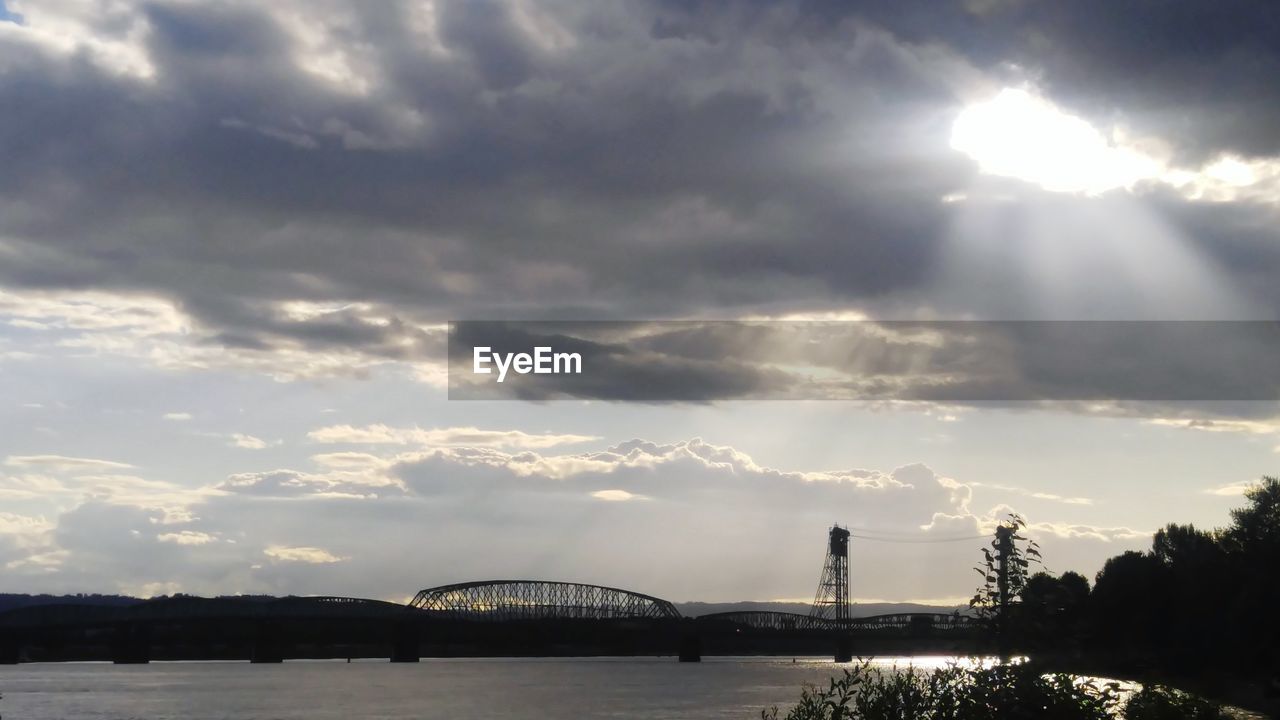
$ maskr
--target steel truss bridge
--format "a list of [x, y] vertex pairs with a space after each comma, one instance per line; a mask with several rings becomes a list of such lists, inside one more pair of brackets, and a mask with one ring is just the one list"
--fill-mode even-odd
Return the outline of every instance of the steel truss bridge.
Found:
[[671, 602], [655, 597], [621, 589], [579, 583], [532, 580], [496, 580], [459, 583], [421, 590], [408, 606], [445, 618], [494, 622], [559, 619], [582, 620], [639, 620], [678, 619], [682, 616]]
[[[436, 617], [456, 620], [494, 622], [540, 620], [676, 620], [682, 617], [671, 602], [629, 590], [578, 583], [535, 580], [493, 580], [452, 584], [421, 590], [408, 605]], [[826, 556], [812, 610], [807, 614], [769, 611], [738, 611], [710, 614], [695, 618], [701, 624], [745, 630], [790, 633], [834, 632], [855, 633], [906, 631], [915, 635], [972, 629], [972, 618], [955, 613], [901, 613], [859, 618], [850, 618], [848, 550], [850, 531], [837, 525], [830, 528]]]
[[452, 584], [421, 590], [408, 605], [438, 619], [485, 622], [553, 620], [693, 620], [701, 624], [720, 624], [753, 631], [798, 632], [954, 631], [971, 629], [974, 625], [973, 618], [957, 613], [899, 613], [840, 620], [819, 615], [771, 611], [733, 611], [683, 618], [673, 603], [656, 597], [622, 589], [580, 583], [533, 580], [493, 580]]
[[910, 631], [915, 632], [968, 630], [974, 627], [973, 618], [955, 613], [902, 613], [854, 618], [841, 622], [817, 616], [775, 611], [733, 611], [699, 616], [695, 619], [701, 623], [722, 623], [757, 631], [793, 632], [816, 631], [824, 632], [844, 630], [851, 633], [882, 631]]

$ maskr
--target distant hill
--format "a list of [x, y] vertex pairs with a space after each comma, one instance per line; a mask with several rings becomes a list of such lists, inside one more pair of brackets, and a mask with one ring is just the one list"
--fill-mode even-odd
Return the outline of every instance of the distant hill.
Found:
[[116, 595], [90, 594], [57, 595], [41, 594], [33, 595], [29, 594], [2, 593], [0, 597], [0, 612], [26, 607], [45, 605], [85, 605], [108, 606], [126, 606], [143, 602], [142, 599], [128, 596]]
[[[25, 607], [48, 605], [81, 605], [122, 607], [146, 602], [148, 599], [119, 595], [89, 594], [69, 594], [65, 595], [0, 593], [0, 613]], [[252, 596], [234, 596], [240, 598], [267, 600], [276, 599], [272, 596], [256, 595]], [[149, 599], [156, 600], [167, 596], [160, 596]]]
[[[674, 603], [682, 615], [693, 617], [714, 613], [742, 611], [770, 611], [808, 614], [812, 605], [807, 603], [741, 601], [728, 603], [708, 603], [696, 602]], [[880, 615], [904, 613], [949, 613], [959, 610], [963, 613], [967, 611], [967, 607], [959, 606], [940, 606], [911, 603], [855, 603], [851, 608], [851, 617], [866, 617]]]

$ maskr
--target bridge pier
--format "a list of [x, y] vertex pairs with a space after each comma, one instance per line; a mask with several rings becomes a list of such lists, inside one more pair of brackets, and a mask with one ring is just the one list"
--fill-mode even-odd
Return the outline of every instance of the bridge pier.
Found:
[[392, 625], [391, 649], [390, 662], [397, 663], [420, 663], [420, 648], [417, 623], [401, 621]]
[[283, 663], [284, 655], [279, 629], [270, 621], [259, 621], [256, 627], [254, 643], [250, 662], [256, 664], [266, 664]]
[[701, 661], [702, 647], [701, 637], [695, 628], [687, 628], [682, 631], [680, 638], [678, 659], [681, 663]]
[[22, 642], [17, 632], [10, 630], [0, 632], [0, 665], [10, 665], [19, 664], [21, 660], [22, 648]]
[[851, 662], [853, 658], [853, 646], [852, 637], [846, 634], [836, 636], [836, 646], [834, 654], [834, 662], [839, 663], [844, 663]]
[[112, 663], [117, 664], [148, 664], [150, 660], [150, 628], [146, 623], [138, 622], [126, 622], [116, 626], [112, 650]]

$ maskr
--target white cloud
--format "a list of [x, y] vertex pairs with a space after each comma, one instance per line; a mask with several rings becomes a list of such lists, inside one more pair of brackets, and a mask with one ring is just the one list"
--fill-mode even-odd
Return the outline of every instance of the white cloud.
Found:
[[1090, 539], [1104, 542], [1135, 541], [1149, 541], [1153, 535], [1152, 531], [1137, 530], [1126, 527], [1101, 527], [1078, 524], [1044, 522], [1028, 523], [1027, 531], [1036, 534], [1051, 534], [1059, 538], [1072, 539]]
[[1280, 433], [1280, 422], [1273, 420], [1215, 419], [1201, 418], [1155, 418], [1148, 420], [1149, 424], [1206, 432], [1256, 434], [1275, 434]]
[[1239, 482], [1203, 490], [1204, 493], [1218, 496], [1231, 497], [1243, 496], [1247, 490], [1258, 485], [1253, 482]]
[[74, 331], [116, 331], [136, 336], [186, 333], [190, 328], [190, 322], [172, 302], [145, 295], [123, 294], [100, 291], [72, 291], [0, 290], [0, 317], [26, 321], [24, 327], [31, 329]]
[[99, 459], [74, 457], [57, 455], [27, 455], [25, 456], [10, 456], [6, 458], [5, 465], [12, 467], [27, 468], [40, 468], [52, 472], [75, 472], [128, 469], [135, 467], [126, 463]]
[[194, 418], [191, 413], [183, 412], [171, 412], [163, 415], [163, 419], [173, 421], [188, 421]]
[[233, 474], [215, 488], [220, 491], [241, 494], [274, 497], [359, 498], [373, 499], [382, 494], [399, 494], [404, 490], [401, 481], [382, 472], [380, 468], [363, 469], [355, 470], [340, 469], [319, 473], [311, 473], [287, 469]]
[[59, 480], [48, 475], [37, 474], [14, 475], [0, 476], [0, 499], [19, 500], [44, 499], [68, 492], [67, 487]]
[[315, 564], [328, 564], [342, 562], [347, 559], [336, 555], [326, 550], [315, 547], [306, 547], [270, 546], [262, 552], [272, 559], [281, 562]]
[[389, 460], [373, 454], [356, 452], [335, 452], [312, 455], [310, 460], [323, 467], [337, 469], [353, 470], [360, 469], [384, 469], [393, 464], [393, 460]]
[[[237, 473], [213, 487], [189, 488], [117, 473], [51, 478], [33, 474], [8, 487], [29, 497], [48, 489], [61, 505], [80, 504], [54, 521], [4, 519], [29, 531], [30, 544], [0, 559], [43, 583], [84, 583], [88, 577], [124, 589], [162, 582], [187, 592], [326, 592], [382, 597], [403, 594], [407, 575], [420, 587], [459, 579], [511, 575], [589, 580], [681, 599], [743, 599], [811, 593], [827, 527], [834, 521], [858, 527], [894, 542], [857, 541], [860, 593], [888, 597], [942, 597], [972, 590], [968, 571], [995, 518], [969, 509], [975, 484], [944, 476], [920, 463], [891, 469], [782, 469], [764, 465], [740, 449], [695, 439], [665, 444], [636, 439], [587, 453], [492, 447], [452, 446], [426, 448], [369, 442], [370, 452], [342, 451], [313, 455], [314, 471], [284, 469]], [[1092, 572], [1109, 555], [1150, 540], [1129, 528], [1097, 527], [1038, 517], [1029, 530], [1046, 548], [1047, 564]], [[341, 553], [331, 549], [333, 527], [349, 527]], [[311, 566], [325, 566], [323, 581], [304, 575]], [[460, 544], [474, 549], [463, 562], [453, 549]]]
[[52, 540], [57, 525], [44, 516], [23, 515], [10, 512], [0, 512], [0, 565], [9, 570], [39, 574], [46, 573], [57, 568], [63, 555]]
[[6, 563], [5, 568], [12, 571], [36, 574], [47, 574], [55, 572], [61, 568], [69, 553], [64, 550], [51, 550], [46, 552], [38, 552]]
[[[1203, 432], [1222, 433], [1234, 433], [1250, 435], [1280, 437], [1280, 418], [1252, 419], [1210, 418], [1154, 418], [1147, 421], [1155, 425]], [[1273, 452], [1280, 453], [1280, 444], [1273, 447]]]
[[[317, 378], [365, 376], [377, 368], [403, 363], [407, 376], [438, 383], [444, 362], [424, 358], [445, 335], [446, 326], [399, 317], [394, 308], [366, 303], [317, 303], [301, 301], [261, 301], [252, 303], [247, 321], [271, 328], [270, 340], [226, 343], [220, 330], [206, 327], [172, 300], [150, 295], [102, 291], [24, 290], [0, 288], [0, 322], [37, 331], [25, 344], [24, 354], [34, 357], [109, 355], [137, 359], [160, 369], [186, 371], [226, 370], [264, 375], [281, 382]], [[376, 331], [366, 344], [310, 342], [307, 331], [315, 326], [323, 330], [336, 326]]]
[[974, 482], [971, 486], [1011, 493], [1030, 498], [1071, 505], [1090, 505], [1094, 502], [1092, 498], [1077, 496], [1065, 496], [1060, 494], [1041, 491], [1037, 491], [1019, 487], [988, 483]]
[[24, 535], [41, 534], [52, 530], [55, 526], [44, 517], [32, 517], [6, 512], [0, 512], [0, 534], [9, 535]]
[[[728, 446], [715, 445], [696, 439], [663, 445], [636, 439], [593, 453], [554, 455], [527, 450], [508, 452], [492, 448], [452, 447], [397, 454], [387, 472], [404, 480], [410, 491], [434, 497], [455, 492], [542, 492], [553, 494], [578, 490], [599, 499], [626, 499], [633, 496], [690, 504], [715, 501], [744, 506], [773, 507], [781, 511], [801, 511], [807, 506], [849, 506], [867, 521], [895, 522], [904, 527], [923, 524], [936, 510], [966, 515], [971, 491], [968, 485], [940, 476], [924, 465], [909, 465], [887, 472], [869, 470], [785, 471], [760, 465], [747, 454]], [[609, 488], [599, 495], [601, 484]]]
[[459, 427], [430, 429], [393, 427], [381, 424], [359, 427], [344, 425], [328, 426], [311, 431], [308, 436], [311, 440], [322, 443], [419, 445], [428, 447], [458, 445], [497, 447], [536, 448], [547, 448], [559, 445], [584, 443], [600, 439], [595, 436], [550, 433], [532, 434], [516, 430], [497, 431], [480, 429], [475, 427]]
[[621, 502], [647, 499], [643, 496], [634, 494], [624, 490], [612, 489], [595, 491], [591, 493], [592, 497], [600, 500], [612, 502]]
[[190, 506], [205, 501], [218, 492], [210, 488], [186, 486], [167, 481], [153, 480], [127, 474], [99, 474], [95, 475], [78, 475], [65, 481], [67, 493], [78, 502], [91, 500], [143, 509], [157, 513], [155, 522], [166, 524], [185, 521], [190, 515]]
[[185, 530], [174, 532], [157, 534], [156, 538], [161, 542], [174, 543], [180, 545], [201, 545], [216, 542], [217, 538], [211, 534], [195, 531]]
[[194, 518], [192, 507], [205, 501], [221, 492], [215, 489], [150, 479], [119, 471], [133, 467], [122, 463], [58, 456], [23, 456], [17, 459], [10, 457], [6, 464], [32, 468], [43, 472], [0, 476], [0, 499], [42, 504], [50, 510], [67, 511], [86, 503], [94, 502], [130, 507], [145, 511], [154, 523], [167, 525], [185, 523]]
[[[23, 24], [0, 22], [0, 41], [11, 42], [30, 51], [83, 59], [110, 73], [139, 80], [146, 80], [155, 77], [155, 68], [146, 49], [146, 25], [141, 16], [120, 3], [29, 2], [25, 0], [12, 0], [8, 4], [9, 9], [23, 18]], [[111, 27], [112, 31], [104, 33], [104, 27]]]
[[230, 445], [242, 449], [264, 449], [273, 445], [279, 444], [279, 441], [269, 442], [255, 436], [241, 433], [234, 433], [230, 435]]

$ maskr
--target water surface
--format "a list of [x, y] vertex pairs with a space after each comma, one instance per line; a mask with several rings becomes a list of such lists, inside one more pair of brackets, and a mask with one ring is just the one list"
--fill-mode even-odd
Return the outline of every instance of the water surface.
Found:
[[[485, 718], [514, 720], [599, 718], [626, 719], [758, 718], [761, 708], [794, 704], [803, 683], [823, 683], [841, 670], [828, 658], [707, 658], [702, 663], [682, 664], [671, 658], [471, 659], [425, 660], [417, 664], [392, 664], [385, 661], [323, 662], [296, 661], [273, 665], [205, 662], [116, 665], [101, 663], [27, 664], [0, 668], [0, 715], [9, 720], [137, 719], [156, 720], [313, 720], [371, 718], [384, 720]], [[941, 665], [947, 658], [879, 659], [876, 664]]]

